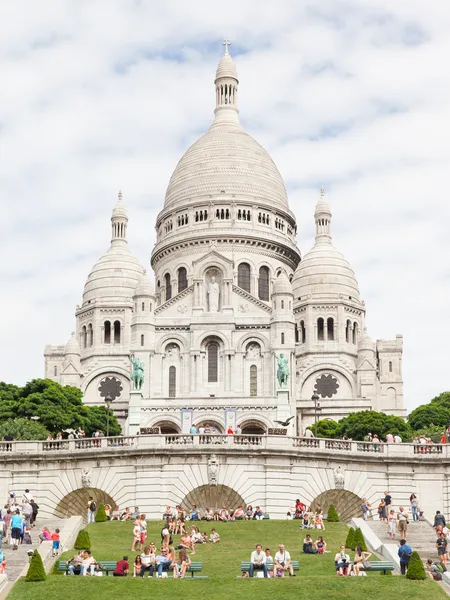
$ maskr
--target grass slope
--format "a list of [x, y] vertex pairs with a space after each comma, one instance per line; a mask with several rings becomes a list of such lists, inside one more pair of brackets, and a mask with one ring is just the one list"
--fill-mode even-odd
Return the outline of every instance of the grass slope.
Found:
[[[27, 583], [22, 580], [16, 583], [7, 600], [59, 600], [64, 597], [73, 600], [85, 600], [90, 597], [99, 600], [117, 600], [140, 599], [166, 600], [168, 593], [192, 600], [207, 596], [209, 600], [218, 600], [227, 596], [237, 600], [272, 600], [273, 594], [282, 591], [283, 597], [316, 597], [320, 588], [320, 597], [330, 600], [359, 600], [363, 597], [378, 600], [400, 596], [404, 600], [427, 600], [431, 596], [436, 600], [445, 600], [446, 594], [432, 581], [417, 582], [401, 577], [385, 577], [375, 573], [365, 578], [336, 578], [334, 567], [334, 554], [346, 538], [347, 528], [343, 523], [328, 524], [324, 536], [332, 553], [323, 555], [302, 555], [301, 548], [305, 532], [299, 529], [299, 521], [252, 521], [220, 524], [216, 527], [223, 541], [216, 545], [201, 545], [192, 559], [203, 562], [203, 574], [208, 575], [208, 579], [191, 581], [166, 579], [157, 580], [104, 577], [66, 577], [62, 575], [51, 575], [43, 583]], [[270, 547], [273, 556], [282, 541], [293, 558], [300, 560], [300, 572], [295, 578], [242, 580], [237, 578], [241, 561], [248, 560], [255, 544], [261, 543], [263, 548]], [[132, 523], [108, 522], [90, 524], [88, 529], [92, 545], [92, 553], [97, 560], [117, 560], [128, 554], [131, 563], [134, 558], [130, 551], [132, 539]], [[149, 522], [148, 540], [159, 544], [161, 522]], [[62, 559], [72, 555], [71, 551], [63, 554]], [[206, 524], [201, 523], [200, 527], [206, 530]], [[175, 544], [180, 539], [176, 535]]]

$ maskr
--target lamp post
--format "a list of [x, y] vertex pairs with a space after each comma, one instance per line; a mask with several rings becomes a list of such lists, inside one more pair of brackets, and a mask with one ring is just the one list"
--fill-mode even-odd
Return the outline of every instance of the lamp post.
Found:
[[110, 407], [112, 400], [111, 396], [109, 394], [105, 397], [105, 401], [107, 409], [107, 418], [106, 433], [106, 437], [109, 437], [109, 431]]
[[320, 399], [317, 393], [315, 392], [314, 392], [311, 398], [314, 404], [314, 409], [315, 423], [314, 434], [316, 438], [317, 436], [317, 415], [318, 411], [321, 411], [320, 403]]

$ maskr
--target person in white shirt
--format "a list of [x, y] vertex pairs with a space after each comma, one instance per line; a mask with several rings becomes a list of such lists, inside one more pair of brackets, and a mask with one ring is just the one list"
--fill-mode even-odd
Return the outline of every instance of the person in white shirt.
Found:
[[288, 571], [291, 576], [295, 576], [293, 568], [291, 561], [290, 553], [286, 550], [284, 544], [279, 544], [278, 551], [275, 555], [274, 560], [274, 576], [284, 576], [284, 572]]
[[30, 502], [30, 500], [34, 499], [33, 495], [31, 494], [29, 489], [25, 489], [25, 491], [23, 495], [23, 499], [28, 502]]
[[309, 438], [315, 437], [314, 436], [314, 435], [311, 429], [306, 429], [304, 435], [304, 437]]
[[335, 556], [336, 568], [340, 576], [347, 576], [349, 572], [349, 564], [350, 560], [349, 555], [345, 553], [345, 546], [341, 544], [340, 551]]
[[394, 443], [394, 437], [389, 431], [386, 435], [386, 443]]
[[266, 561], [266, 555], [262, 548], [261, 544], [256, 545], [256, 550], [251, 553], [250, 561], [250, 565], [249, 576], [252, 577], [254, 576], [254, 569], [262, 570], [266, 579], [268, 576]]
[[394, 443], [402, 443], [402, 439], [401, 439], [400, 435], [396, 434], [394, 437]]

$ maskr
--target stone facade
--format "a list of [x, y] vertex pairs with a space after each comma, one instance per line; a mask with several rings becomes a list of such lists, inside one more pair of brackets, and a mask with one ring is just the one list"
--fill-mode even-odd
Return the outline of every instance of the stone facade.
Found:
[[[82, 304], [76, 308], [76, 330], [66, 346], [45, 347], [45, 377], [82, 388], [85, 404], [101, 404], [108, 395], [126, 433], [133, 434], [143, 428], [159, 426], [163, 432], [180, 432], [207, 422], [220, 432], [238, 425], [247, 433], [261, 433], [294, 414], [287, 433], [299, 433], [314, 421], [313, 392], [319, 393], [322, 418], [338, 419], [358, 410], [373, 409], [404, 416], [402, 389], [402, 338], [372, 343], [365, 330], [365, 305], [360, 297], [356, 277], [348, 263], [331, 242], [331, 210], [321, 190], [315, 213], [316, 244], [302, 259], [296, 244], [296, 217], [289, 207], [282, 177], [266, 151], [241, 127], [237, 106], [238, 80], [234, 63], [227, 50], [219, 63], [215, 80], [216, 107], [213, 125], [181, 158], [170, 180], [163, 208], [156, 220], [156, 241], [151, 258], [156, 284], [155, 288], [139, 262], [130, 252], [127, 241], [128, 216], [121, 194], [113, 211], [111, 248], [94, 266], [86, 282]], [[144, 363], [144, 383], [140, 392], [131, 392], [129, 354], [133, 354]], [[290, 374], [286, 388], [277, 385], [277, 356], [287, 356]]]

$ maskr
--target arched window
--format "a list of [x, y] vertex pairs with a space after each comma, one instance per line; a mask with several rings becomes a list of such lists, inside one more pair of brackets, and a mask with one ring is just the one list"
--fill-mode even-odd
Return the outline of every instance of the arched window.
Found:
[[81, 341], [81, 346], [82, 348], [86, 348], [87, 346], [87, 330], [86, 326], [83, 326], [82, 328]]
[[331, 317], [330, 316], [327, 320], [327, 339], [330, 340], [334, 340], [334, 319]]
[[88, 325], [87, 334], [87, 343], [89, 347], [93, 346], [93, 327], [91, 323]]
[[323, 318], [319, 318], [317, 321], [317, 337], [318, 341], [323, 341], [324, 339], [324, 320]]
[[356, 344], [357, 342], [358, 322], [354, 322], [353, 325], [353, 344]]
[[245, 290], [245, 291], [250, 292], [250, 265], [246, 263], [241, 263], [238, 267], [238, 286]]
[[140, 342], [141, 346], [144, 346], [144, 336], [142, 333], [140, 337]]
[[208, 382], [218, 382], [218, 344], [214, 342], [209, 344], [207, 349], [208, 359]]
[[116, 344], [120, 344], [121, 342], [121, 325], [119, 321], [115, 321], [114, 324], [114, 343]]
[[351, 339], [351, 324], [350, 320], [347, 320], [346, 325], [346, 342], [349, 343], [350, 343]]
[[110, 344], [111, 342], [111, 322], [109, 321], [105, 321], [104, 326], [104, 343], [106, 344]]
[[169, 371], [169, 398], [175, 398], [176, 396], [176, 367], [174, 366], [170, 366]]
[[265, 301], [269, 301], [269, 268], [266, 266], [262, 266], [259, 270], [258, 291], [259, 299]]
[[299, 329], [297, 323], [295, 323], [295, 342], [298, 343], [299, 341]]
[[187, 276], [187, 272], [185, 267], [180, 267], [178, 270], [178, 292], [185, 290], [188, 286]]
[[281, 310], [284, 310], [284, 300], [281, 300]]
[[281, 334], [281, 344], [284, 345], [285, 343], [285, 335], [283, 331]]
[[141, 310], [142, 312], [145, 311], [145, 302], [142, 302], [141, 305]]
[[301, 336], [301, 342], [304, 343], [306, 342], [306, 329], [304, 321], [303, 320], [300, 322]]
[[172, 295], [172, 293], [171, 278], [169, 273], [167, 273], [164, 278], [165, 282], [165, 300], [167, 301], [171, 299]]
[[57, 376], [57, 366], [54, 366], [54, 376]]
[[391, 373], [393, 369], [392, 361], [389, 361], [389, 372]]
[[257, 366], [255, 365], [251, 365], [250, 368], [250, 396], [252, 397], [256, 397], [257, 395]]

